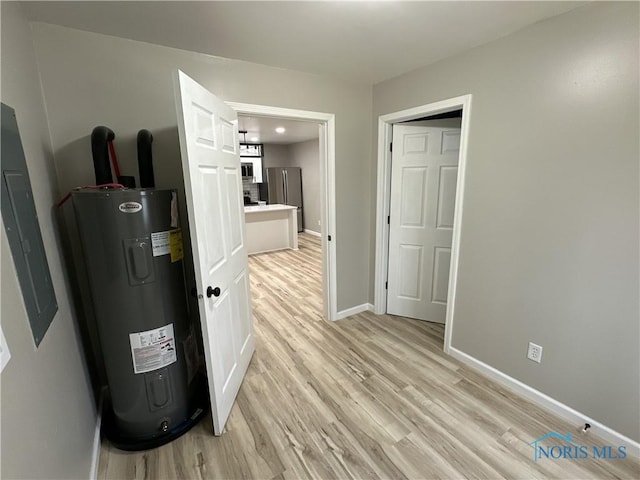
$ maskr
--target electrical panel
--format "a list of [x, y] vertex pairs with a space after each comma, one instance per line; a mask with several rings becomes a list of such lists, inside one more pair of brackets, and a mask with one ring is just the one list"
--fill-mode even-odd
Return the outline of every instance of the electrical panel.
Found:
[[32, 190], [14, 110], [3, 103], [1, 109], [1, 134], [0, 138], [2, 163], [1, 206], [3, 220], [32, 332], [36, 346], [40, 344], [57, 310], [57, 304], [33, 198]]

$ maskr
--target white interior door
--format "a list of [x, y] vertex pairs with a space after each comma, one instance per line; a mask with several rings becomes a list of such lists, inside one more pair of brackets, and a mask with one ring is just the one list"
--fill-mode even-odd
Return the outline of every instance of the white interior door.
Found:
[[443, 128], [408, 125], [393, 125], [393, 141], [391, 187], [387, 313], [441, 323], [445, 322], [448, 288], [460, 138], [460, 128]]
[[199, 306], [212, 411], [214, 434], [221, 435], [255, 348], [250, 297], [240, 165], [237, 116], [234, 110], [182, 72], [178, 71], [176, 94], [181, 152]]

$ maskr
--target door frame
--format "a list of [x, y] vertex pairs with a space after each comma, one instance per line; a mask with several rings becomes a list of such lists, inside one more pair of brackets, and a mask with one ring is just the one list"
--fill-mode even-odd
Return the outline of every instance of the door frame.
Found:
[[391, 183], [391, 161], [392, 155], [390, 147], [392, 140], [392, 124], [418, 119], [423, 117], [462, 109], [462, 119], [458, 170], [453, 227], [449, 283], [445, 322], [444, 351], [450, 353], [459, 263], [460, 234], [463, 211], [463, 205], [472, 95], [468, 94], [379, 116], [378, 121], [377, 189], [376, 218], [375, 280], [374, 289], [374, 311], [377, 315], [386, 313], [387, 305], [387, 293], [386, 284], [388, 277], [389, 245], [389, 227], [387, 220], [390, 209]]
[[224, 102], [235, 110], [240, 115], [249, 115], [315, 122], [319, 124], [319, 145], [321, 188], [321, 234], [322, 258], [323, 310], [324, 317], [330, 321], [335, 321], [337, 317], [336, 253], [335, 241], [329, 241], [329, 236], [335, 238], [335, 114], [270, 106], [232, 102]]

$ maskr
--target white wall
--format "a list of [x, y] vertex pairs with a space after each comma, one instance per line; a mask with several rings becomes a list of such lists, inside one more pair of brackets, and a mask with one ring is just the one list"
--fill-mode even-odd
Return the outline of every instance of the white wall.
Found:
[[[471, 113], [457, 296], [452, 342], [453, 346], [633, 439], [640, 440], [639, 181], [639, 5], [634, 3], [594, 3], [536, 24], [494, 42], [374, 86], [374, 122], [380, 115], [465, 94], [473, 94]], [[529, 340], [544, 347], [541, 365], [525, 359]]]
[[54, 205], [59, 197], [49, 135], [30, 29], [18, 2], [1, 2], [2, 102], [15, 109], [31, 182], [45, 249], [58, 303], [58, 311], [39, 347], [35, 347], [4, 228], [1, 233], [2, 326], [12, 357], [1, 375], [2, 390], [1, 395], [2, 453], [0, 477], [4, 478], [55, 479], [89, 478], [90, 473], [96, 414], [70, 299], [69, 289], [61, 258], [61, 249], [54, 219]]
[[199, 54], [34, 22], [33, 28], [60, 187], [64, 190], [94, 182], [89, 141], [90, 132], [96, 125], [107, 125], [117, 133], [116, 144], [124, 173], [135, 173], [135, 135], [140, 128], [147, 128], [153, 132], [157, 185], [182, 187], [172, 76], [176, 68], [180, 68], [224, 100], [332, 113], [336, 114], [336, 229], [338, 310], [368, 302], [370, 217], [361, 213], [369, 211], [371, 162], [371, 86], [348, 83], [318, 76]]

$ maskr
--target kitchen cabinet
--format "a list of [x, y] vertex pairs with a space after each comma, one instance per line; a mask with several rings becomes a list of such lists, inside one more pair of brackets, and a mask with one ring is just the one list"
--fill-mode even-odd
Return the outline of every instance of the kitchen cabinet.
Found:
[[262, 157], [254, 158], [244, 158], [243, 156], [242, 161], [245, 162], [251, 162], [253, 166], [253, 183], [263, 183]]
[[263, 149], [263, 144], [254, 144], [240, 143], [240, 155], [242, 163], [251, 163], [253, 167], [253, 172], [252, 183], [262, 183], [263, 181], [262, 163]]

